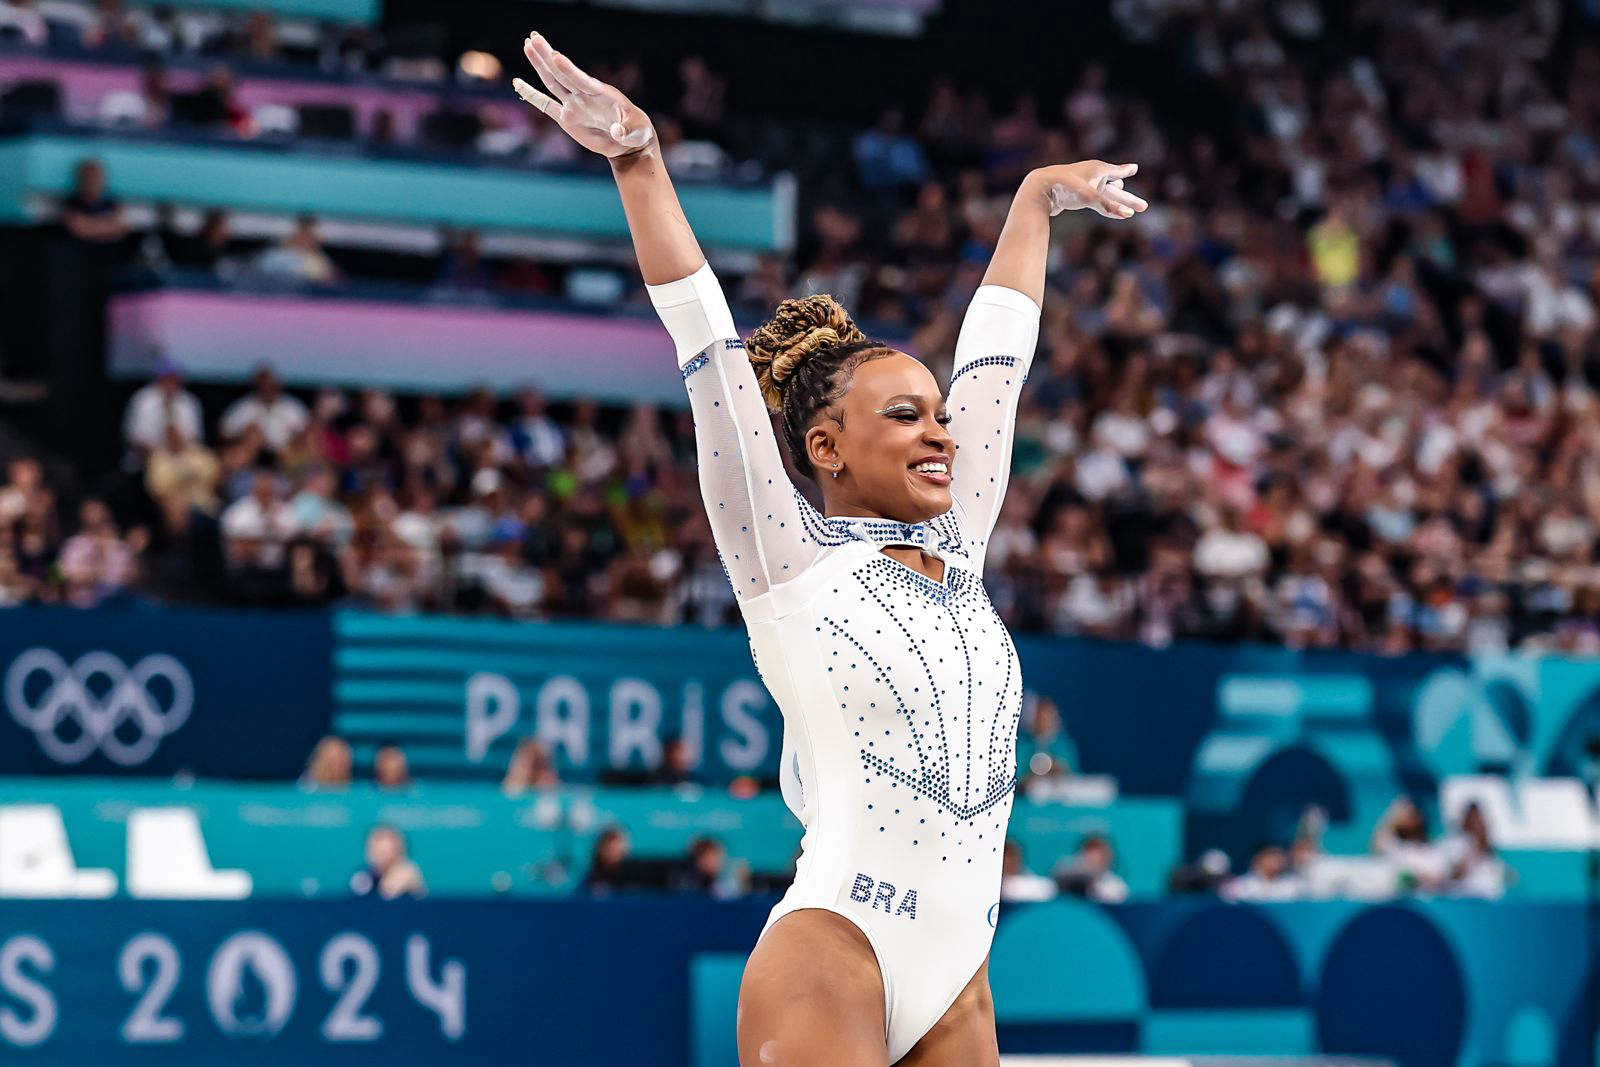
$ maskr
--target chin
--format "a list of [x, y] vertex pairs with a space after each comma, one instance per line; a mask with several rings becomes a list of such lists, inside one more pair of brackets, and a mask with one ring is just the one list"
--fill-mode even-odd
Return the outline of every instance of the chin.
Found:
[[953, 499], [949, 488], [940, 486], [919, 487], [908, 504], [907, 513], [914, 516], [904, 521], [915, 524], [929, 521], [942, 515], [949, 511], [953, 505]]

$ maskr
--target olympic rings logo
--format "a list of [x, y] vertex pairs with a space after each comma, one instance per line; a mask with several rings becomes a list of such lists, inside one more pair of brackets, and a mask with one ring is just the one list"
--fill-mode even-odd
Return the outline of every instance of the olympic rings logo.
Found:
[[3, 686], [5, 706], [17, 723], [34, 733], [46, 755], [66, 766], [80, 763], [98, 750], [114, 763], [129, 768], [143, 763], [153, 755], [163, 738], [183, 726], [193, 709], [194, 686], [188, 670], [171, 655], [152, 653], [129, 668], [116, 656], [104, 651], [89, 652], [70, 665], [50, 648], [32, 648], [19, 655], [7, 671]]

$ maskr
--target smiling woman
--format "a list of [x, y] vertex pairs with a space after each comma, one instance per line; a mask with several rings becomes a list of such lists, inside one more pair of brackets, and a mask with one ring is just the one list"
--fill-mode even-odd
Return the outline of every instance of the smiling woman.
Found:
[[[518, 93], [584, 146], [610, 158], [650, 298], [672, 336], [694, 416], [701, 492], [718, 549], [745, 619], [758, 672], [784, 714], [783, 799], [806, 829], [794, 883], [770, 917], [743, 975], [738, 1024], [739, 1057], [744, 1065], [893, 1063], [993, 1067], [999, 1063], [986, 965], [1015, 779], [1015, 735], [1023, 693], [1016, 651], [981, 582], [985, 549], [1005, 494], [1017, 402], [1036, 345], [1050, 215], [1081, 206], [1124, 219], [1145, 206], [1121, 186], [1134, 169], [1094, 161], [1034, 171], [1020, 190], [958, 340], [947, 402], [928, 368], [910, 356], [865, 337], [837, 301], [821, 295], [786, 300], [745, 343], [677, 200], [647, 117], [614, 87], [596, 81], [535, 34], [524, 49], [549, 94], [518, 80]], [[781, 460], [780, 435], [800, 470], [820, 483], [825, 507], [820, 515], [792, 485]]]

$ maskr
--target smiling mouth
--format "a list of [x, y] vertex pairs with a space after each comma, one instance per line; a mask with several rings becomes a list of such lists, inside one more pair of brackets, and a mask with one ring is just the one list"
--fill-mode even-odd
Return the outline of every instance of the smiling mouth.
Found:
[[913, 474], [922, 479], [935, 485], [944, 486], [949, 486], [951, 483], [951, 475], [947, 472], [932, 472], [920, 471], [913, 468], [911, 470]]

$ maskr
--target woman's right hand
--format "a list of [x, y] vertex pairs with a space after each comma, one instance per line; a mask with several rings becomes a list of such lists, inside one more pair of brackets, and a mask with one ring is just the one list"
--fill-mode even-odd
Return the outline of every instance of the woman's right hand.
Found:
[[617, 89], [585, 73], [563, 54], [554, 50], [542, 35], [534, 33], [525, 41], [524, 52], [549, 93], [542, 92], [520, 78], [514, 79], [513, 86], [521, 98], [553, 120], [580, 145], [610, 159], [647, 152], [655, 145], [655, 133], [648, 116]]

